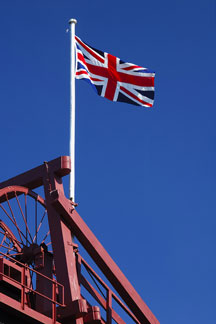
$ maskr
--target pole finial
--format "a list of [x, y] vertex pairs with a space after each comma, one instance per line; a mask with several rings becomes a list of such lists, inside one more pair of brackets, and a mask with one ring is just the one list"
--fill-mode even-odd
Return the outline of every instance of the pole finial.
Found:
[[77, 20], [73, 18], [69, 20], [69, 24], [76, 24], [77, 22]]

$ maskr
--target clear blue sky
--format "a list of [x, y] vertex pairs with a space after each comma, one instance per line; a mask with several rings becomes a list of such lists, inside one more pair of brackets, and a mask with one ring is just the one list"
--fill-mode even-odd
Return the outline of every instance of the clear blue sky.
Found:
[[76, 146], [76, 199], [79, 204], [78, 211], [135, 287], [162, 324], [215, 323], [216, 279], [216, 155], [215, 66], [216, 48], [215, 41], [216, 19], [216, 5], [214, 0], [148, 1], [143, 0], [123, 1], [90, 1], [44, 0], [1, 1], [0, 10], [1, 49], [0, 53], [1, 157], [0, 164], [1, 170], [0, 177], [1, 181], [61, 155], [68, 155], [69, 139], [69, 48], [68, 19], [77, 18], [76, 32], [79, 37], [94, 47], [108, 52], [125, 60], [156, 71], [156, 91], [154, 109], [147, 109], [120, 103], [113, 103], [96, 95], [90, 86], [81, 80], [76, 82], [77, 95]]

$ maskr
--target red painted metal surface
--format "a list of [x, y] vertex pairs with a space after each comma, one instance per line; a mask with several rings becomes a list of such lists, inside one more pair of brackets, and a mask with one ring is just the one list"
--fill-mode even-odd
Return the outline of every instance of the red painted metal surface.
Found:
[[85, 248], [89, 254], [115, 288], [131, 310], [133, 311], [138, 320], [142, 323], [149, 323], [154, 324], [158, 323], [158, 321], [127, 279], [109, 255], [95, 236], [88, 227], [83, 220], [76, 211], [77, 210], [71, 208], [70, 200], [65, 199], [67, 198], [60, 193], [62, 192], [51, 192], [53, 199], [52, 203], [56, 209], [62, 216], [72, 229], [72, 230], [75, 235]]
[[[42, 323], [50, 323], [50, 317], [44, 316], [40, 309], [35, 309], [31, 304], [28, 298], [29, 293], [32, 292], [44, 300], [46, 306], [48, 300], [52, 307], [52, 312], [51, 316], [52, 322], [56, 323], [56, 305], [64, 307], [64, 300], [62, 300], [62, 303], [57, 301], [57, 297], [56, 293], [57, 287], [62, 288], [64, 296], [64, 287], [58, 283], [54, 280], [49, 278], [24, 264], [1, 252], [0, 255], [0, 287], [2, 288], [2, 284], [6, 284], [7, 291], [5, 288], [4, 293], [0, 292], [0, 304], [6, 303], [8, 307], [12, 308], [12, 312], [19, 311], [39, 321], [43, 320]], [[52, 296], [48, 296], [37, 290], [33, 290], [29, 280], [32, 272], [36, 273], [38, 281], [43, 280], [45, 286], [47, 282], [51, 284], [53, 288], [52, 291]], [[11, 296], [11, 288], [16, 287], [17, 295], [15, 299], [14, 294], [14, 289], [13, 292], [13, 299]], [[32, 313], [35, 316], [31, 316]]]
[[[25, 234], [19, 232], [16, 226], [17, 238], [4, 221], [0, 222], [0, 232], [3, 236], [1, 247], [8, 240], [12, 246], [11, 256], [7, 262], [11, 262], [14, 267], [18, 257], [21, 264], [21, 282], [17, 284], [21, 286], [21, 299], [12, 301], [11, 307], [22, 313], [25, 308], [32, 319], [46, 323], [45, 316], [54, 323], [58, 321], [67, 324], [82, 324], [86, 323], [93, 324], [100, 323], [111, 324], [113, 319], [117, 324], [126, 324], [124, 320], [113, 306], [114, 302], [137, 324], [160, 324], [156, 318], [107, 252], [74, 208], [74, 204], [65, 197], [62, 181], [62, 177], [70, 173], [70, 158], [65, 156], [46, 162], [40, 166], [1, 183], [0, 184], [0, 206], [4, 213], [16, 225], [16, 220], [11, 207], [10, 200], [16, 200], [26, 228], [26, 245], [21, 237]], [[27, 204], [28, 196], [46, 208], [52, 247], [52, 251], [48, 251], [44, 240], [40, 245], [30, 232], [28, 227]], [[105, 283], [95, 271], [81, 256], [78, 251], [78, 247], [73, 241], [73, 236], [76, 237], [119, 295], [119, 296]], [[26, 270], [36, 273], [37, 283], [35, 290], [25, 284]], [[26, 302], [29, 291], [38, 296], [34, 307]], [[44, 186], [45, 200], [30, 190]], [[92, 304], [93, 300], [83, 296], [83, 287], [92, 296], [96, 305]], [[24, 210], [20, 205], [20, 195], [24, 195], [25, 201]], [[49, 280], [52, 284], [49, 288], [45, 287], [45, 280]], [[63, 300], [57, 310], [56, 305], [58, 305], [57, 299]], [[83, 272], [85, 268], [90, 278], [85, 277]], [[9, 206], [10, 213], [5, 209], [4, 204]], [[0, 292], [0, 306], [3, 304]], [[15, 249], [17, 256], [12, 256]], [[102, 310], [106, 312], [102, 317]], [[35, 211], [35, 224], [37, 215]], [[12, 298], [6, 295], [6, 299]], [[100, 285], [106, 293], [101, 290]], [[30, 262], [28, 266], [25, 262]], [[29, 242], [31, 236], [32, 242]]]
[[49, 172], [60, 178], [70, 173], [70, 158], [67, 156], [63, 156], [46, 163], [45, 161], [44, 164], [39, 166], [19, 175], [12, 178], [1, 183], [0, 184], [0, 189], [3, 188], [14, 185], [17, 185], [26, 187], [30, 189], [34, 189], [43, 185], [43, 180], [46, 173], [45, 166], [46, 165], [48, 166], [49, 170]]

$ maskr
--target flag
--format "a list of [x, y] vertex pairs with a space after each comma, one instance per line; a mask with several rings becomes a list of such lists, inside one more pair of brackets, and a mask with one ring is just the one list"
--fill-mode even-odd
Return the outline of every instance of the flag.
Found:
[[87, 81], [92, 85], [99, 95], [113, 101], [118, 101], [146, 107], [152, 107], [154, 100], [154, 81], [155, 73], [150, 70], [131, 63], [127, 63], [112, 55], [94, 48], [81, 41], [82, 40], [75, 35], [76, 49], [76, 79], [83, 79]]

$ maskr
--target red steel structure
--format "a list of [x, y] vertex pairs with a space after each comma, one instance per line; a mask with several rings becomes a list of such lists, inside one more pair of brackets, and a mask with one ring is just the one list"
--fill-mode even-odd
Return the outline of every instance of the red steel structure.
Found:
[[[122, 324], [128, 323], [147, 324], [160, 324], [127, 279], [77, 212], [75, 208], [76, 204], [65, 197], [62, 178], [70, 173], [70, 157], [62, 156], [8, 180], [0, 183], [0, 323], [31, 323], [100, 324], [109, 324], [113, 323]], [[78, 244], [74, 244], [75, 238], [79, 241], [79, 245], [84, 248], [95, 264], [100, 270], [96, 272], [84, 259], [79, 253]], [[44, 189], [45, 200], [32, 190], [40, 187]], [[124, 312], [130, 320], [125, 320]], [[45, 230], [41, 236], [43, 226]]]

